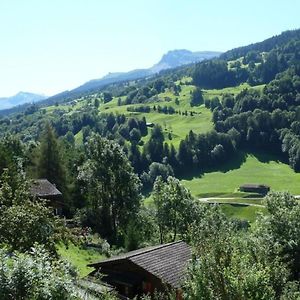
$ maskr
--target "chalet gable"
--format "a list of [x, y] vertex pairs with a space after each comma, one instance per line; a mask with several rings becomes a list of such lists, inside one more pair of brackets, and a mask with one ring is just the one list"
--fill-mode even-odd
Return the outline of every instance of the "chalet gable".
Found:
[[30, 185], [30, 194], [34, 197], [49, 199], [50, 198], [54, 198], [58, 197], [58, 198], [62, 196], [62, 193], [57, 189], [55, 185], [50, 183], [47, 179], [36, 179], [38, 180], [33, 180]]

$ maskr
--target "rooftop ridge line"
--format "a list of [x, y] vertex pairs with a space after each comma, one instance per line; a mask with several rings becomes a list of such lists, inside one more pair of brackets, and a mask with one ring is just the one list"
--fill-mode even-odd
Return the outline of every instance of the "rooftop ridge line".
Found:
[[126, 256], [126, 257], [123, 258], [125, 259], [129, 259], [143, 254], [158, 250], [159, 249], [165, 248], [172, 245], [177, 244], [184, 241], [180, 240], [179, 241], [171, 242], [172, 243], [163, 244], [152, 249], [145, 250], [144, 252], [134, 254]]

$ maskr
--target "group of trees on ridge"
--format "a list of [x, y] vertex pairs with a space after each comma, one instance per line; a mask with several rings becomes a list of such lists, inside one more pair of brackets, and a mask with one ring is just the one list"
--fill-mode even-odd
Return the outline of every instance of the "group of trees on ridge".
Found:
[[[299, 67], [300, 59], [300, 30], [294, 30], [285, 32], [278, 36], [269, 39], [259, 43], [231, 50], [221, 55], [220, 58], [202, 62], [195, 65], [191, 72], [194, 84], [202, 88], [211, 89], [239, 85], [240, 83], [247, 82], [251, 85], [265, 84], [275, 79], [277, 74], [283, 72], [292, 67]], [[244, 65], [241, 65], [241, 60]]]
[[270, 83], [264, 87], [262, 93], [254, 90], [245, 90], [234, 98], [226, 94], [216, 107], [212, 108], [213, 112], [213, 120], [215, 124], [215, 129], [219, 132], [225, 133], [236, 132], [239, 138], [240, 144], [270, 151], [275, 151], [288, 158], [290, 166], [296, 171], [300, 171], [300, 133], [299, 129], [300, 113], [299, 107], [300, 101], [300, 69], [293, 68], [283, 73]]

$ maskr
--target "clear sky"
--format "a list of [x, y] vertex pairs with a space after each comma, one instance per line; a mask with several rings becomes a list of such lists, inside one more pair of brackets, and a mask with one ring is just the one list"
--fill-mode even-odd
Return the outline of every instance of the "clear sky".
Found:
[[126, 71], [137, 68], [149, 67], [158, 61], [165, 52], [175, 49], [187, 49], [195, 51], [208, 50], [226, 51], [232, 48], [259, 41], [286, 30], [300, 28], [300, 0], [146, 0], [0, 0], [0, 96], [10, 96], [20, 91], [27, 91], [51, 95], [77, 86], [91, 79], [99, 78], [109, 72]]

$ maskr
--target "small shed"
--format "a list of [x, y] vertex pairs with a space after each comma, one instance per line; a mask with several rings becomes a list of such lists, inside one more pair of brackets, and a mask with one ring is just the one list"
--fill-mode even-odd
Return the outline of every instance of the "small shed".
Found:
[[148, 122], [147, 121], [146, 126], [152, 128], [154, 127], [154, 123], [150, 122]]
[[185, 242], [181, 241], [150, 247], [148, 247], [133, 251], [95, 263], [87, 265], [96, 269], [88, 276], [94, 276], [99, 271], [103, 276], [101, 280], [109, 285], [114, 286], [117, 292], [122, 296], [130, 298], [144, 294], [152, 294], [156, 291], [165, 291], [167, 289], [175, 289], [177, 294], [177, 299], [181, 299], [181, 285], [185, 277], [188, 262], [191, 258], [191, 249]]
[[256, 193], [266, 195], [270, 190], [270, 186], [269, 186], [262, 184], [245, 184], [240, 186], [239, 190], [243, 192]]
[[31, 184], [30, 185], [30, 193], [33, 198], [37, 198], [44, 199], [48, 200], [49, 207], [53, 207], [55, 215], [62, 215], [63, 205], [64, 207], [62, 200], [62, 193], [57, 189], [55, 185], [51, 183], [46, 179], [38, 179], [36, 180], [32, 180]]

